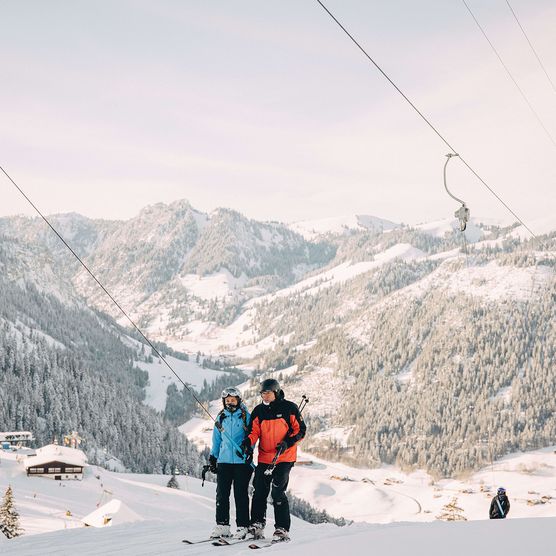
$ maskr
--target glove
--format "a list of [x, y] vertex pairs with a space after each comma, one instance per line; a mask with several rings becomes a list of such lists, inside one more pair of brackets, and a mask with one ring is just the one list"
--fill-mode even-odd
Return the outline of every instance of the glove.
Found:
[[282, 441], [276, 445], [276, 448], [281, 454], [289, 448], [289, 446], [286, 440], [284, 440]]
[[251, 444], [250, 439], [247, 437], [242, 441], [241, 446], [241, 452], [240, 456], [245, 456], [245, 462], [249, 465], [252, 463], [253, 459], [253, 448]]
[[241, 445], [241, 449], [243, 454], [248, 455], [252, 455], [253, 453], [253, 448], [252, 448], [250, 439], [247, 437], [242, 441]]
[[214, 455], [210, 455], [209, 458], [209, 469], [211, 472], [212, 473], [216, 474], [217, 472], [217, 459]]

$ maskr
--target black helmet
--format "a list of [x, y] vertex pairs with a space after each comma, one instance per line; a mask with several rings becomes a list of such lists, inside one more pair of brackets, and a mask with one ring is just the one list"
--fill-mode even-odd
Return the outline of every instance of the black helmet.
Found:
[[281, 389], [278, 381], [270, 378], [271, 379], [266, 379], [261, 382], [260, 387], [260, 392], [271, 391], [275, 393], [276, 399], [280, 399], [284, 397], [283, 391]]
[[[221, 395], [223, 406], [227, 409], [233, 412], [239, 407], [242, 401], [241, 393], [238, 388], [234, 387], [228, 387], [223, 390]], [[238, 402], [237, 407], [233, 408], [227, 405], [226, 407], [225, 398], [229, 396], [236, 397]]]

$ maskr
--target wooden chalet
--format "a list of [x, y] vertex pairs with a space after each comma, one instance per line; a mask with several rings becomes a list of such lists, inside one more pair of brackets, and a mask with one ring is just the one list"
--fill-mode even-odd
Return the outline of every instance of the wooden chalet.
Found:
[[79, 449], [65, 447], [54, 444], [50, 444], [42, 448], [37, 449], [36, 454], [27, 458], [24, 463], [26, 470], [28, 476], [41, 476], [57, 480], [81, 480], [83, 477], [83, 471], [87, 464], [87, 460], [85, 454]]

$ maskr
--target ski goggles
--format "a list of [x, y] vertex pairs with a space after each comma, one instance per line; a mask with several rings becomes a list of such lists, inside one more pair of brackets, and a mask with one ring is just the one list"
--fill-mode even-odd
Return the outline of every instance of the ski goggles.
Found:
[[228, 387], [223, 389], [221, 396], [221, 398], [224, 398], [230, 396], [241, 398], [241, 392], [235, 387]]

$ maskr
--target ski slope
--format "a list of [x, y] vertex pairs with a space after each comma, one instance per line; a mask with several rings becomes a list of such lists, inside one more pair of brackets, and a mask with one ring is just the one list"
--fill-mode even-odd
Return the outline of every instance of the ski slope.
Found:
[[[158, 411], [164, 411], [166, 406], [168, 385], [174, 383], [180, 391], [184, 387], [180, 381], [162, 360], [153, 352], [152, 348], [128, 336], [120, 336], [123, 342], [145, 356], [151, 355], [152, 363], [141, 359], [136, 362], [136, 366], [147, 372], [149, 376], [148, 383], [145, 388], [145, 403]], [[201, 390], [205, 380], [209, 384], [221, 376], [224, 371], [210, 369], [202, 367], [202, 357], [199, 363], [195, 362], [196, 357], [194, 353], [189, 353], [190, 360], [186, 361], [169, 355], [164, 356], [166, 361], [184, 383], [197, 391]]]
[[[385, 556], [406, 556], [410, 554], [421, 556], [459, 556], [501, 554], [505, 556], [546, 555], [553, 554], [553, 542], [551, 530], [556, 526], [556, 518], [472, 522], [464, 523], [401, 524], [374, 526], [362, 525], [339, 528], [329, 525], [312, 526], [307, 524], [300, 526], [291, 542], [273, 546], [267, 553], [293, 556], [335, 556], [339, 554]], [[60, 556], [92, 556], [107, 555], [132, 556], [188, 556], [222, 554], [228, 556], [243, 556], [256, 554], [247, 548], [247, 542], [234, 546], [216, 548], [209, 545], [187, 546], [180, 542], [184, 532], [191, 532], [207, 524], [202, 519], [193, 518], [182, 522], [154, 521], [137, 524], [116, 526], [106, 530], [92, 529], [81, 529], [7, 541], [5, 546], [1, 544], [2, 554], [17, 556], [55, 555]]]
[[[342, 506], [348, 511], [351, 504], [369, 517], [374, 513], [378, 521], [390, 519], [390, 523], [358, 523], [342, 528], [330, 524], [312, 525], [295, 518], [292, 522], [292, 542], [270, 548], [272, 553], [305, 556], [312, 554], [336, 556], [347, 549], [352, 554], [403, 556], [409, 553], [428, 556], [502, 553], [506, 556], [553, 553], [552, 531], [556, 524], [554, 506], [551, 502], [528, 506], [521, 496], [538, 499], [542, 493], [554, 492], [555, 477], [553, 449], [505, 458], [496, 463], [494, 470], [485, 470], [464, 483], [446, 480], [432, 486], [427, 483], [424, 475], [406, 476], [392, 468], [378, 469], [370, 478], [374, 483], [361, 481], [374, 470], [356, 470], [316, 460], [312, 466], [296, 466], [292, 474], [291, 489], [300, 495], [305, 488], [316, 499], [320, 496], [327, 499], [328, 510]], [[184, 538], [203, 539], [213, 526], [215, 485], [185, 476], [178, 476], [180, 490], [166, 488], [169, 476], [114, 473], [95, 467], [89, 468], [83, 481], [58, 482], [38, 477], [27, 477], [16, 454], [0, 452], [0, 488], [3, 492], [11, 483], [25, 536], [10, 540], [0, 537], [0, 554], [23, 556], [50, 555], [63, 556], [112, 555], [192, 555], [214, 554], [215, 549], [229, 556], [252, 554], [245, 544], [222, 548], [205, 545], [187, 546], [180, 541]], [[504, 521], [484, 520], [491, 493], [462, 494], [459, 490], [464, 485], [471, 489], [493, 473], [508, 489], [512, 507], [510, 517]], [[434, 515], [424, 513], [434, 499], [439, 506], [455, 495], [470, 521], [454, 523], [433, 521]], [[112, 527], [84, 528], [81, 519], [100, 505], [114, 499], [121, 500], [120, 511], [114, 516]], [[352, 480], [329, 479], [336, 485], [333, 492], [326, 490], [324, 477], [334, 471]], [[267, 537], [272, 531], [272, 509], [269, 507]]]
[[[141, 360], [135, 364], [142, 369], [148, 372], [149, 376], [149, 381], [145, 390], [146, 392], [145, 403], [150, 406], [159, 411], [164, 411], [166, 405], [167, 395], [167, 389], [170, 384], [174, 383], [181, 392], [184, 387], [171, 371], [158, 357], [154, 356], [152, 364]], [[185, 361], [166, 354], [165, 358], [178, 375], [184, 382], [197, 391], [202, 388], [205, 379], [209, 384], [222, 375], [222, 371], [205, 368], [193, 361]]]

